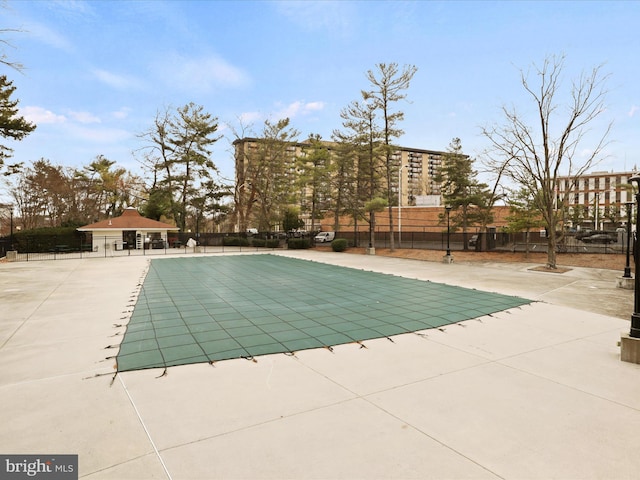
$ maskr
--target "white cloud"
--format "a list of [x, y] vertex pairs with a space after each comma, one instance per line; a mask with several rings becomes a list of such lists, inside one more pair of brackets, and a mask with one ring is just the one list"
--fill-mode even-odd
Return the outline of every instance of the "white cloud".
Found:
[[113, 128], [94, 128], [76, 125], [70, 125], [67, 132], [74, 138], [85, 141], [106, 144], [121, 142], [129, 139], [132, 137], [132, 133], [125, 130]]
[[347, 2], [333, 1], [293, 1], [288, 0], [274, 2], [278, 12], [293, 23], [304, 29], [314, 31], [321, 30], [325, 30], [333, 34], [346, 34], [350, 33], [351, 25], [351, 18], [356, 18], [356, 12], [354, 6]]
[[230, 133], [234, 133], [228, 124], [227, 124], [223, 122], [219, 122], [218, 125], [216, 132], [217, 135], [225, 135], [225, 132]]
[[310, 102], [306, 104], [305, 109], [308, 111], [319, 111], [324, 109], [325, 103], [323, 102]]
[[61, 34], [38, 22], [31, 22], [25, 25], [24, 30], [31, 36], [43, 43], [52, 47], [66, 51], [70, 51], [73, 50], [73, 45], [66, 37]]
[[200, 92], [207, 92], [217, 88], [233, 88], [244, 87], [250, 83], [250, 78], [243, 70], [233, 65], [217, 55], [197, 58], [188, 58], [175, 53], [167, 56], [156, 68], [158, 76], [171, 85], [182, 90], [194, 90]]
[[61, 12], [69, 16], [79, 17], [96, 16], [89, 2], [84, 1], [80, 0], [57, 0], [50, 3], [57, 13]]
[[307, 103], [299, 101], [296, 101], [282, 108], [273, 114], [277, 119], [288, 118], [294, 118], [307, 115], [313, 112], [323, 110], [325, 105], [324, 102], [309, 102]]
[[628, 113], [629, 118], [630, 117], [634, 117], [635, 113], [639, 110], [640, 107], [633, 105]]
[[76, 121], [80, 123], [86, 124], [91, 123], [101, 123], [100, 118], [88, 112], [81, 112], [69, 111], [68, 113], [69, 117]]
[[21, 115], [27, 120], [36, 124], [50, 124], [63, 123], [67, 120], [65, 116], [56, 114], [44, 108], [35, 106], [27, 106], [19, 110]]
[[126, 75], [121, 75], [100, 69], [92, 69], [92, 74], [100, 81], [111, 87], [118, 89], [137, 89], [141, 88], [143, 84], [141, 81], [134, 77]]
[[588, 148], [584, 148], [577, 154], [579, 154], [579, 158], [583, 158], [586, 159], [590, 158], [593, 154], [593, 150]]
[[34, 106], [26, 106], [20, 110], [20, 114], [27, 120], [36, 124], [59, 124], [68, 123], [71, 121], [82, 124], [101, 123], [101, 119], [95, 115], [87, 112], [67, 110], [66, 115], [57, 114], [42, 107]]
[[244, 112], [239, 115], [239, 119], [242, 124], [246, 126], [258, 121], [262, 119], [262, 114], [258, 112]]
[[295, 118], [300, 111], [302, 107], [302, 102], [296, 101], [282, 108], [273, 115], [278, 119], [287, 118]]
[[131, 112], [131, 108], [127, 107], [123, 107], [118, 110], [111, 113], [112, 117], [116, 118], [116, 119], [120, 120], [124, 119], [128, 117], [130, 112]]

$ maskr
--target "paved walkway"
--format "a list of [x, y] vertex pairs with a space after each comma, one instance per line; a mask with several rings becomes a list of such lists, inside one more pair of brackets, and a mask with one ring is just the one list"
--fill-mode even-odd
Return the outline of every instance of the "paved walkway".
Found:
[[117, 350], [104, 347], [118, 344], [129, 316], [149, 261], [142, 257], [0, 264], [0, 422], [0, 453], [41, 454], [78, 454], [81, 479], [213, 479], [510, 478], [637, 479], [640, 463], [636, 441], [640, 426], [640, 366], [621, 362], [616, 341], [628, 330], [634, 292], [615, 289], [616, 272], [577, 268], [564, 274], [535, 273], [522, 264], [448, 265], [384, 257], [286, 250], [283, 255], [530, 298], [538, 302], [511, 311], [437, 329], [364, 342], [366, 349], [356, 344], [297, 352], [294, 356], [281, 354], [222, 362], [171, 367], [164, 377], [159, 369], [112, 374]]

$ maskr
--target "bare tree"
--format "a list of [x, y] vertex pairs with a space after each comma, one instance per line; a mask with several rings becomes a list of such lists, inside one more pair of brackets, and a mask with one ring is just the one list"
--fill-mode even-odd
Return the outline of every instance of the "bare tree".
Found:
[[[24, 67], [21, 63], [11, 60], [5, 52], [7, 48], [15, 48], [14, 46], [6, 37], [13, 33], [19, 33], [24, 32], [20, 29], [8, 28], [0, 28], [0, 65], [4, 65], [9, 67], [17, 71], [22, 71]], [[0, 9], [7, 9], [9, 8], [5, 0], [0, 0]]]
[[[536, 80], [531, 82], [529, 72], [520, 71], [521, 84], [534, 102], [536, 126], [529, 125], [525, 116], [512, 107], [503, 107], [504, 125], [483, 128], [482, 133], [490, 142], [492, 151], [488, 152], [487, 165], [495, 171], [502, 171], [504, 176], [512, 180], [527, 190], [536, 201], [547, 231], [547, 241], [548, 247], [547, 268], [556, 269], [557, 226], [560, 218], [558, 207], [562, 200], [558, 198], [558, 176], [563, 175], [578, 177], [600, 161], [611, 127], [610, 122], [601, 134], [587, 144], [585, 136], [593, 123], [605, 110], [604, 100], [606, 95], [605, 85], [608, 75], [601, 74], [601, 66], [594, 67], [589, 73], [583, 73], [571, 86], [566, 106], [559, 103], [562, 99], [561, 81], [564, 65], [564, 56], [550, 56], [545, 59], [541, 66], [533, 65]], [[585, 157], [577, 155], [579, 146], [583, 153], [587, 147], [590, 153]], [[570, 195], [572, 191], [567, 191], [564, 195]]]

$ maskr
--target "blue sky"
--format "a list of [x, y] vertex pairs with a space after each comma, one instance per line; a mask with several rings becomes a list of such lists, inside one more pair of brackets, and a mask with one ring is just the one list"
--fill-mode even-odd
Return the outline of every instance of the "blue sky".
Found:
[[[551, 55], [566, 55], [564, 88], [581, 72], [602, 64], [608, 79], [607, 108], [581, 146], [587, 152], [608, 122], [614, 121], [606, 158], [596, 170], [625, 170], [640, 164], [640, 2], [503, 1], [338, 2], [248, 1], [6, 1], [0, 12], [0, 28], [23, 30], [4, 36], [14, 47], [4, 49], [10, 59], [25, 64], [23, 74], [1, 67], [15, 84], [22, 114], [39, 125], [35, 132], [14, 146], [15, 160], [29, 162], [42, 158], [67, 166], [85, 166], [100, 154], [137, 173], [139, 165], [132, 153], [144, 145], [137, 135], [150, 128], [157, 111], [194, 102], [219, 119], [222, 138], [216, 145], [213, 159], [224, 176], [233, 178], [232, 127], [238, 129], [240, 118], [259, 132], [264, 120], [288, 116], [303, 138], [314, 132], [329, 140], [332, 130], [340, 127], [339, 112], [369, 86], [364, 74], [378, 63], [414, 64], [418, 69], [404, 102], [397, 106], [405, 112], [404, 135], [397, 143], [414, 148], [445, 150], [453, 137], [461, 138], [465, 152], [479, 158], [489, 143], [480, 135], [480, 127], [501, 121], [500, 106], [513, 104], [527, 114], [532, 106], [520, 83], [519, 72]], [[566, 95], [556, 99], [565, 104]]]

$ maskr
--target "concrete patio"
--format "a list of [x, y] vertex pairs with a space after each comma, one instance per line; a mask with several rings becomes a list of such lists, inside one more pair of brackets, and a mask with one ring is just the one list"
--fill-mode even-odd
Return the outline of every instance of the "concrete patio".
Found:
[[619, 272], [577, 268], [562, 274], [531, 271], [529, 264], [443, 264], [374, 256], [307, 251], [282, 251], [282, 255], [533, 299], [530, 305], [444, 327], [353, 344], [281, 354], [169, 368], [163, 377], [161, 369], [114, 373], [114, 360], [119, 344], [150, 258], [128, 257], [0, 264], [0, 393], [1, 413], [0, 452], [6, 454], [79, 454], [80, 479], [208, 479], [521, 478], [637, 479], [640, 465], [636, 444], [640, 425], [640, 365], [620, 362], [619, 335], [628, 331], [634, 291], [614, 288]]

